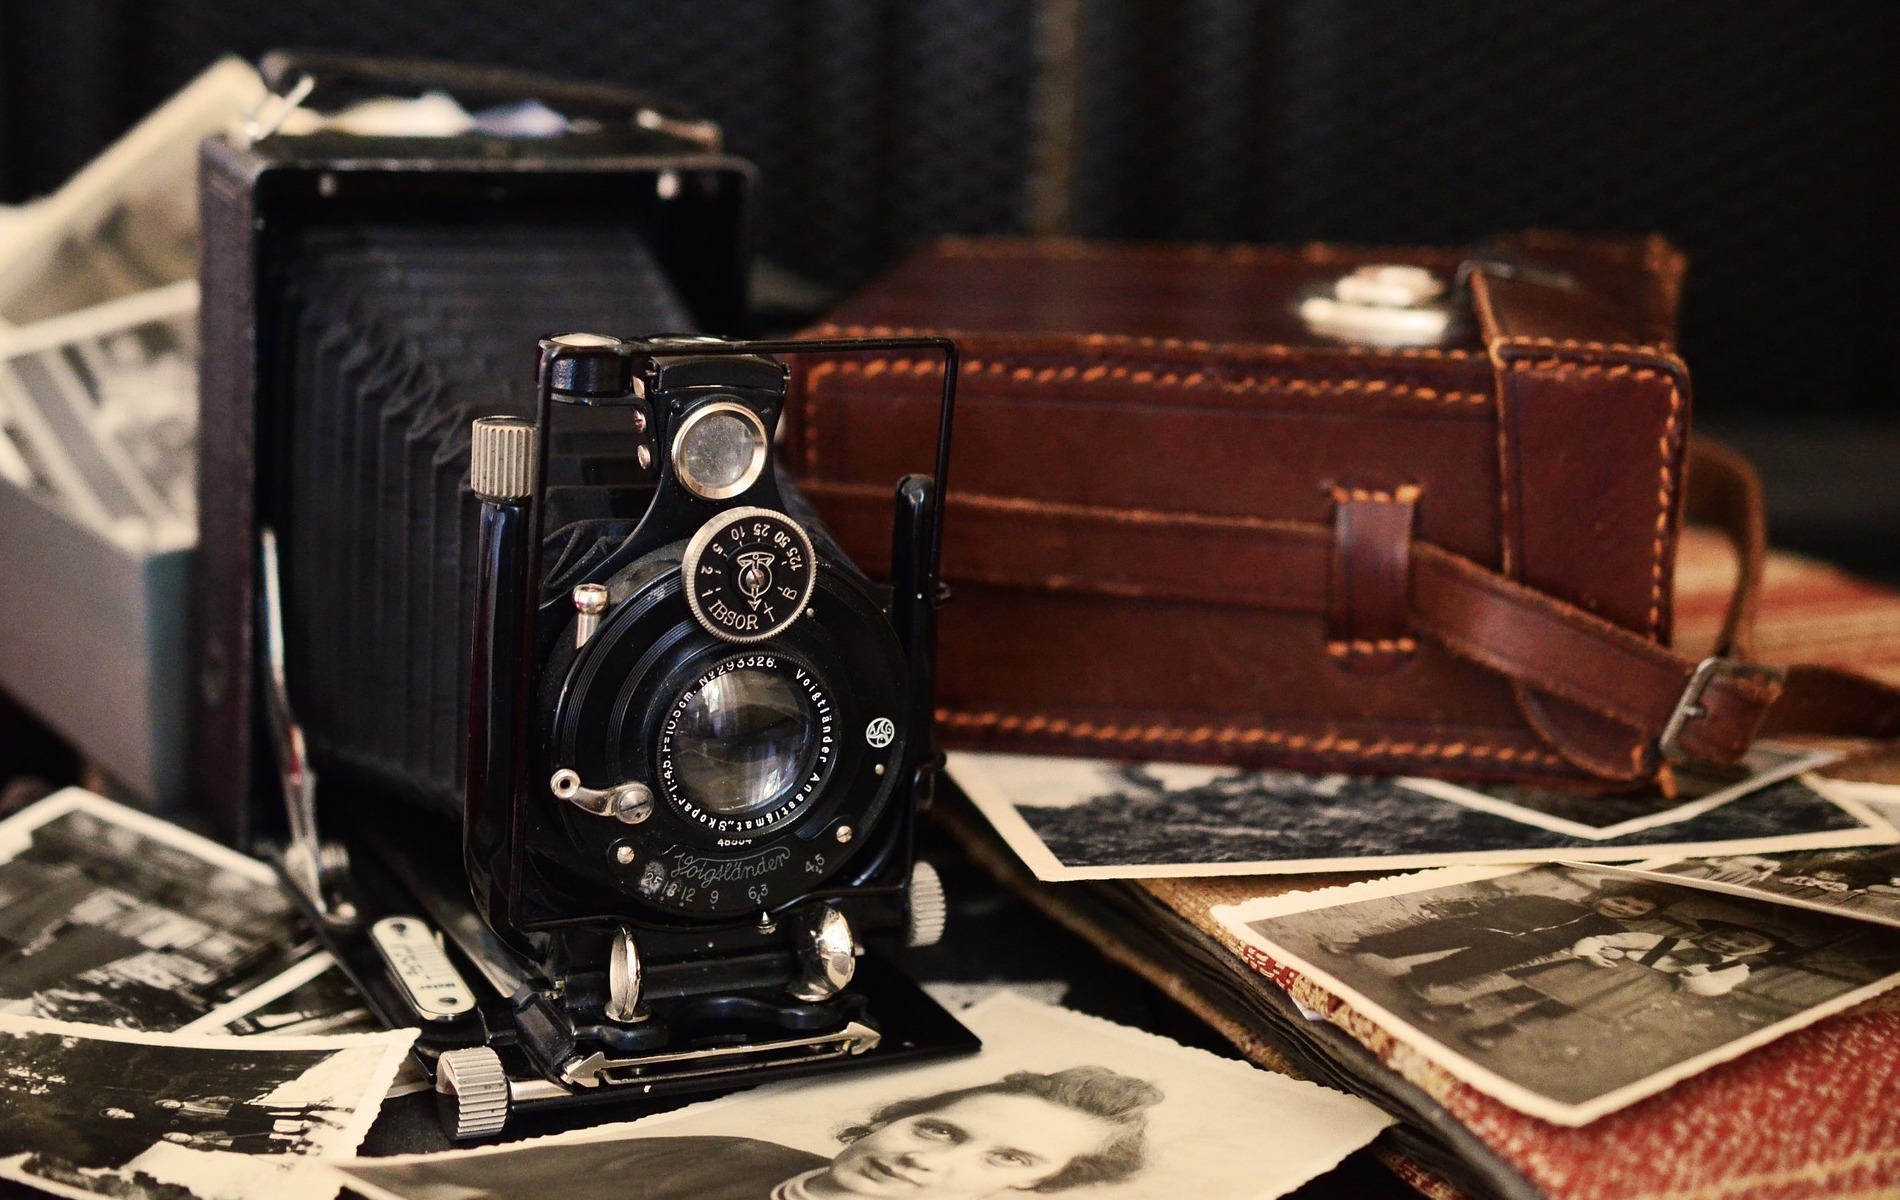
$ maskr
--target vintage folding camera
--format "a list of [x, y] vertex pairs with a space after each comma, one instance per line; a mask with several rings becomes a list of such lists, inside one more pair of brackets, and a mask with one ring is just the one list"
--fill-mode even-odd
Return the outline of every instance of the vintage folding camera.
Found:
[[[789, 372], [769, 351], [937, 348], [948, 358], [936, 478], [946, 469], [955, 348], [939, 340], [759, 344], [679, 337], [631, 341], [576, 333], [542, 341], [537, 418], [485, 417], [473, 423], [471, 487], [481, 501], [469, 766], [463, 832], [468, 883], [486, 925], [532, 972], [513, 999], [517, 1048], [542, 1078], [572, 1088], [628, 1086], [862, 1056], [889, 1036], [852, 984], [864, 934], [908, 932], [912, 943], [934, 940], [943, 924], [942, 894], [927, 864], [911, 865], [912, 818], [940, 763], [931, 741], [931, 683], [941, 515], [931, 476], [908, 476], [895, 486], [891, 587], [878, 588], [851, 564], [775, 465], [770, 446]], [[547, 450], [571, 410], [607, 411], [655, 470], [640, 520], [568, 518], [544, 485]], [[502, 1063], [492, 1047], [445, 1053], [439, 1079], [477, 1122], [488, 1107], [468, 1090]]]
[[[283, 136], [207, 147], [203, 523], [197, 621], [200, 798], [242, 844], [268, 850], [333, 954], [385, 1022], [413, 1025], [454, 1136], [481, 1137], [523, 1112], [640, 1102], [775, 1078], [975, 1050], [975, 1039], [871, 948], [879, 934], [925, 942], [941, 928], [942, 901], [929, 868], [912, 865], [913, 820], [940, 763], [931, 741], [933, 620], [956, 359], [945, 340], [747, 342], [662, 329], [739, 332], [749, 167], [694, 140], [704, 127], [641, 98], [449, 72], [465, 93], [503, 101], [512, 87], [590, 113], [599, 130], [526, 148], [470, 135], [417, 147]], [[875, 585], [847, 559], [774, 465], [770, 441], [784, 403], [788, 354], [900, 347], [943, 353], [947, 364], [935, 475], [895, 480], [892, 580]], [[611, 328], [633, 336], [544, 335], [559, 328]]]

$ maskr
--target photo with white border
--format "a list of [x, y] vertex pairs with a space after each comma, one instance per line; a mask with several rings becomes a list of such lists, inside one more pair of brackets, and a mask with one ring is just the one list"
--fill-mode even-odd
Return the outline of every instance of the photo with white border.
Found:
[[69, 1197], [112, 1196], [156, 1200], [230, 1200], [266, 1196], [288, 1200], [328, 1200], [336, 1188], [335, 1176], [311, 1165], [313, 1159], [350, 1154], [362, 1142], [415, 1037], [415, 1030], [322, 1037], [247, 1039], [109, 1029], [0, 1013], [0, 1177]]
[[1363, 1100], [1092, 1017], [1003, 993], [968, 1010], [960, 1019], [984, 1041], [982, 1052], [956, 1061], [853, 1075], [847, 1079], [782, 1084], [631, 1123], [492, 1148], [344, 1162], [350, 1187], [375, 1200], [439, 1200], [458, 1197], [668, 1200], [806, 1200], [830, 1197], [908, 1197], [917, 1200], [965, 1200], [1022, 1193], [1107, 1200], [1234, 1200], [1278, 1197], [1330, 1169], [1392, 1122]]
[[269, 866], [169, 823], [77, 788], [67, 788], [0, 822], [0, 1012], [134, 1029], [179, 1030], [223, 1009], [241, 1007], [246, 993], [272, 984], [315, 950], [300, 919]]
[[1844, 918], [1645, 880], [1596, 866], [1457, 867], [1217, 907], [1214, 917], [1266, 959], [1293, 970], [1469, 1085], [1525, 1113], [1557, 1124], [1579, 1126], [1900, 984], [1900, 931]]
[[948, 774], [1038, 879], [1050, 881], [1424, 869], [1451, 865], [1564, 861], [1637, 861], [1661, 856], [1760, 853], [1896, 843], [1900, 837], [1892, 824], [1819, 775], [1782, 775], [1786, 762], [1754, 790], [1733, 787], [1724, 799], [1710, 794], [1680, 808], [1674, 821], [1657, 811], [1624, 827], [1592, 828], [1457, 784], [1413, 778], [1307, 774], [1190, 764], [1141, 763], [1047, 756], [958, 752], [949, 755]]

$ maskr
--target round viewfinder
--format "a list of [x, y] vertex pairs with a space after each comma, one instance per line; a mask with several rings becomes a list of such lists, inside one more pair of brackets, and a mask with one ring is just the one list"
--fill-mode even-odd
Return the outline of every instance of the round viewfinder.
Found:
[[672, 739], [676, 779], [681, 797], [720, 817], [744, 817], [770, 809], [798, 781], [816, 738], [817, 723], [803, 695], [781, 674], [749, 667], [729, 671], [704, 682], [684, 700]]
[[714, 401], [687, 414], [673, 440], [672, 462], [675, 475], [686, 488], [702, 498], [718, 500], [737, 496], [752, 487], [765, 467], [770, 441], [760, 418], [748, 408], [733, 401]]

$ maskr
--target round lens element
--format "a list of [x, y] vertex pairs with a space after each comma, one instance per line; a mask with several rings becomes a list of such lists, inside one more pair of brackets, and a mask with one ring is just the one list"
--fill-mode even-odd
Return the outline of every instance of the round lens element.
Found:
[[769, 441], [761, 419], [744, 405], [729, 401], [716, 401], [693, 411], [683, 420], [675, 437], [672, 454], [675, 476], [692, 492], [706, 499], [725, 499], [742, 493], [756, 482], [766, 462]]
[[798, 780], [817, 738], [817, 718], [801, 692], [783, 674], [747, 667], [718, 674], [684, 696], [671, 737], [673, 775], [681, 798], [718, 817], [741, 818], [767, 812]]

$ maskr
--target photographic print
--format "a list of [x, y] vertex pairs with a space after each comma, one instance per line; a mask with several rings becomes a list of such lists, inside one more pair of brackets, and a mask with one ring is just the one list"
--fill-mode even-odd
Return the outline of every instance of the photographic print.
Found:
[[948, 1063], [856, 1075], [844, 1080], [781, 1084], [641, 1121], [498, 1148], [340, 1163], [353, 1188], [376, 1200], [525, 1200], [536, 1197], [666, 1200], [820, 1200], [849, 1197], [910, 1197], [916, 1200], [963, 1200], [1025, 1193], [1106, 1200], [1267, 1198], [1281, 1195], [1329, 1169], [1391, 1122], [1362, 1100], [1084, 1015], [1004, 993], [976, 1006], [960, 1017], [985, 1044], [980, 1054]]
[[319, 1038], [237, 1039], [113, 1030], [0, 1014], [0, 1176], [61, 1195], [126, 1197], [138, 1200], [238, 1200], [249, 1197], [328, 1200], [336, 1188], [335, 1177], [309, 1165], [310, 1157], [349, 1154], [360, 1143], [413, 1039], [414, 1031]]
[[1629, 792], [1605, 794], [1504, 783], [1460, 783], [1420, 778], [1405, 779], [1404, 785], [1574, 837], [1603, 842], [1686, 821], [1745, 795], [1837, 761], [1840, 754], [1766, 742], [1754, 744], [1736, 770], [1700, 772], [1686, 767], [1671, 768], [1666, 787], [1658, 781]]
[[136, 1029], [177, 1031], [291, 970], [308, 951], [299, 918], [268, 866], [174, 826], [75, 788], [56, 793], [0, 823], [0, 1012]]
[[1547, 865], [1525, 868], [1452, 868], [1333, 889], [1258, 899], [1214, 912], [1232, 932], [1270, 958], [1302, 974], [1471, 1086], [1533, 1116], [1563, 1125], [1583, 1124], [1900, 983], [1900, 931], [1840, 917], [1647, 880], [1604, 868]]
[[183, 1028], [180, 1032], [235, 1036], [294, 1035], [374, 1031], [383, 1028], [361, 995], [328, 953], [318, 952], [268, 983]]
[[7, 331], [0, 339], [0, 476], [54, 504], [105, 534], [161, 550], [188, 544], [195, 538], [196, 340], [197, 284], [188, 280]]
[[[1694, 887], [1829, 912], [1900, 928], [1900, 846], [1879, 846], [1834, 850], [1692, 858], [1659, 858], [1619, 868], [1634, 875], [1659, 878]], [[1900, 787], [1863, 783], [1830, 784], [1830, 788], [1863, 804], [1890, 821], [1900, 816]]]
[[1124, 878], [1415, 869], [1461, 864], [1596, 860], [1635, 861], [1667, 855], [1758, 853], [1894, 843], [1900, 836], [1879, 814], [1814, 775], [1785, 777], [1672, 821], [1629, 830], [1556, 827], [1560, 819], [1468, 788], [1432, 780], [1243, 770], [1210, 766], [959, 752], [949, 755], [949, 774], [1038, 878], [1048, 881]]

